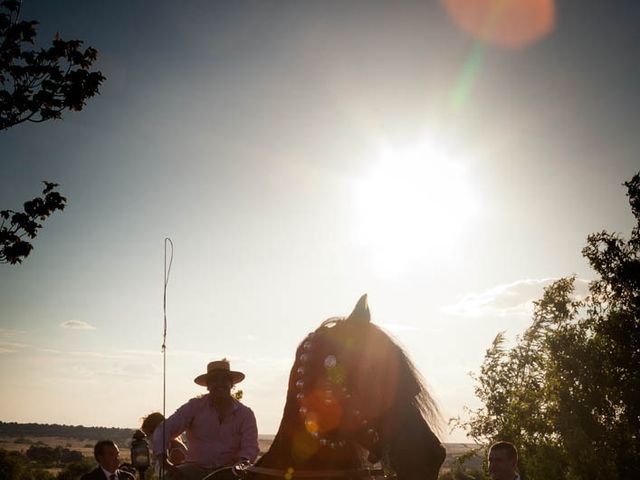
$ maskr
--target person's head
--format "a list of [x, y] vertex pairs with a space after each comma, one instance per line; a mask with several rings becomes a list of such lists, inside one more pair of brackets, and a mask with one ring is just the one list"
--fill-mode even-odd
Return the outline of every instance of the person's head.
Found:
[[153, 412], [143, 418], [142, 424], [140, 429], [149, 437], [153, 434], [158, 425], [164, 421], [164, 416], [159, 412]]
[[206, 386], [210, 393], [214, 401], [223, 401], [230, 398], [230, 393], [233, 385], [242, 381], [245, 377], [243, 373], [231, 370], [229, 361], [224, 357], [222, 360], [210, 362], [207, 366], [207, 373], [199, 376], [194, 379], [195, 383], [202, 386]]
[[504, 441], [500, 441], [495, 443], [490, 447], [488, 456], [489, 468], [489, 472], [492, 478], [496, 480], [512, 480], [515, 478], [518, 460], [518, 455], [515, 445], [509, 442]]
[[117, 470], [119, 463], [119, 450], [116, 444], [111, 440], [100, 440], [94, 447], [94, 456], [97, 462], [106, 470], [112, 473]]

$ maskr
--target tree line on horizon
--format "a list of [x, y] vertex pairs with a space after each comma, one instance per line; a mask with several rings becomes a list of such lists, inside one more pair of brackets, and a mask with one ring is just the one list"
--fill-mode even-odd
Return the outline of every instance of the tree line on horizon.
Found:
[[135, 430], [136, 429], [112, 427], [93, 427], [52, 424], [5, 422], [0, 421], [0, 437], [20, 438], [31, 437], [45, 437], [49, 436], [53, 437], [74, 438], [80, 440], [88, 440], [96, 442], [103, 439], [111, 439], [121, 446], [128, 446]]

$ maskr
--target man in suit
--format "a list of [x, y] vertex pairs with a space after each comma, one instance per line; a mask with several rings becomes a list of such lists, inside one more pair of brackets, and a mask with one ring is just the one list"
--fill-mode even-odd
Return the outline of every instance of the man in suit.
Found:
[[116, 444], [111, 440], [100, 440], [94, 447], [94, 457], [98, 463], [98, 467], [92, 471], [82, 476], [80, 480], [135, 480], [135, 477], [130, 473], [118, 468], [119, 464], [119, 450]]

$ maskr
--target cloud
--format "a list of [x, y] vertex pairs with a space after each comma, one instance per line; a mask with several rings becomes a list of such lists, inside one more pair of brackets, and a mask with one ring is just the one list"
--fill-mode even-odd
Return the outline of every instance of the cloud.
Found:
[[68, 357], [72, 356], [75, 357], [81, 357], [85, 359], [127, 359], [132, 357], [123, 351], [107, 352], [85, 351], [68, 351], [49, 348], [39, 348], [38, 351], [43, 353]]
[[156, 357], [162, 353], [162, 349], [159, 347], [155, 350], [128, 349], [122, 350], [122, 353], [136, 357], [142, 357], [149, 356]]
[[62, 328], [78, 330], [95, 330], [96, 328], [86, 322], [78, 320], [69, 320], [59, 324]]
[[[414, 332], [425, 331], [425, 330], [416, 326], [407, 324], [393, 323], [382, 323], [378, 325], [389, 332], [393, 333], [410, 332]], [[440, 331], [431, 329], [427, 331], [433, 332]]]
[[10, 353], [14, 353], [18, 350], [28, 347], [30, 345], [19, 343], [15, 343], [5, 342], [0, 340], [0, 354]]
[[25, 331], [14, 330], [2, 328], [0, 328], [0, 354], [13, 353], [18, 350], [23, 349], [30, 346], [30, 345], [23, 343], [15, 342], [14, 339], [26, 333]]
[[[487, 316], [530, 316], [533, 311], [533, 302], [541, 298], [545, 287], [557, 280], [556, 278], [546, 278], [542, 279], [528, 279], [518, 280], [510, 284], [498, 285], [480, 293], [472, 293], [468, 294], [455, 304], [442, 307], [443, 312], [451, 315], [476, 317]], [[575, 279], [575, 298], [584, 298], [588, 292], [588, 280]]]

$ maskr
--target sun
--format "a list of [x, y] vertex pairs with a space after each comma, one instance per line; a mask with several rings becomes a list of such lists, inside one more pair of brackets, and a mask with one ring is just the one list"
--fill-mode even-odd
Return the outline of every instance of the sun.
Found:
[[397, 273], [438, 260], [449, 260], [456, 251], [456, 247], [468, 224], [478, 211], [478, 200], [471, 187], [468, 177], [468, 166], [452, 152], [426, 139], [409, 146], [383, 148], [369, 171], [355, 182], [355, 239], [371, 256], [375, 270], [384, 275]]

